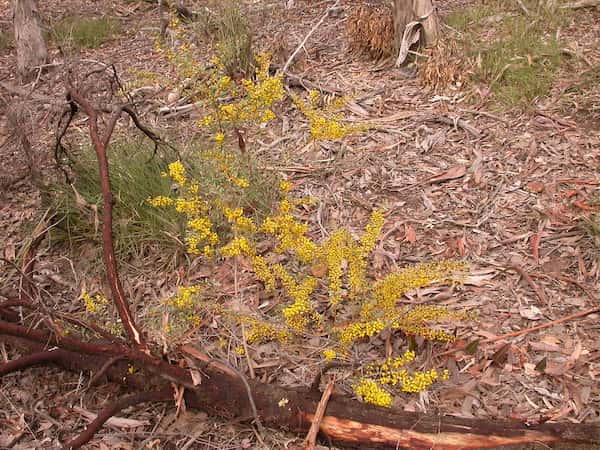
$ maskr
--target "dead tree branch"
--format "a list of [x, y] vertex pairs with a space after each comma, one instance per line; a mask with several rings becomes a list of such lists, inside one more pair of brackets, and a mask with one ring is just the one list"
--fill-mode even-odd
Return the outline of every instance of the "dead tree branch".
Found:
[[97, 416], [78, 437], [74, 439], [61, 448], [64, 450], [70, 450], [77, 449], [91, 440], [94, 435], [102, 426], [102, 425], [114, 415], [126, 408], [143, 403], [152, 402], [162, 402], [171, 400], [173, 397], [172, 389], [167, 388], [157, 391], [146, 391], [130, 395], [122, 398], [114, 402], [101, 411]]
[[126, 332], [136, 347], [149, 354], [146, 342], [131, 313], [118, 273], [115, 256], [112, 226], [112, 215], [113, 199], [110, 182], [108, 161], [106, 151], [106, 145], [112, 133], [112, 127], [101, 139], [98, 128], [98, 111], [67, 81], [69, 102], [78, 104], [88, 116], [89, 131], [93, 146], [97, 156], [103, 202], [102, 215], [102, 225], [103, 259], [106, 270], [106, 274], [114, 302]]

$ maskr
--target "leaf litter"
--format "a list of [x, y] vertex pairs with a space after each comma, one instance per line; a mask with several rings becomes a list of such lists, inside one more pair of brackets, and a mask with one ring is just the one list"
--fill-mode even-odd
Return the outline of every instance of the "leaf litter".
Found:
[[[357, 232], [366, 221], [373, 205], [387, 204], [386, 239], [377, 247], [375, 270], [446, 257], [466, 258], [472, 269], [462, 284], [445, 293], [434, 287], [408, 293], [406, 302], [443, 302], [478, 310], [481, 318], [471, 327], [462, 328], [454, 347], [434, 349], [431, 359], [451, 372], [450, 380], [415, 398], [406, 397], [406, 410], [485, 418], [507, 417], [532, 422], [540, 420], [598, 421], [600, 417], [600, 341], [599, 312], [499, 341], [494, 338], [597, 307], [600, 278], [597, 238], [583, 225], [597, 209], [600, 160], [600, 137], [592, 99], [578, 98], [572, 90], [561, 96], [561, 89], [572, 84], [572, 74], [563, 73], [549, 99], [539, 99], [530, 111], [493, 112], [465, 107], [459, 91], [453, 96], [439, 96], [391, 69], [373, 71], [373, 63], [344, 51], [344, 34], [339, 32], [351, 2], [342, 2], [342, 13], [320, 26], [290, 70], [327, 88], [354, 97], [347, 107], [349, 121], [374, 123], [379, 126], [363, 135], [353, 136], [340, 143], [308, 143], [304, 124], [288, 110], [292, 118], [276, 123], [269, 131], [277, 145], [250, 143], [271, 162], [270, 169], [282, 171], [305, 192], [321, 200], [318, 217], [307, 211], [313, 229], [323, 233], [341, 226]], [[70, 406], [81, 401], [83, 411], [98, 411], [105, 396], [118, 394], [112, 386], [100, 392], [87, 390], [77, 376], [46, 369], [31, 369], [26, 377], [9, 377], [3, 385], [2, 409], [8, 412], [8, 430], [0, 435], [3, 442], [48, 448], [61, 436], [83, 429], [87, 421]], [[165, 424], [170, 413], [165, 407], [149, 405], [131, 412], [130, 422], [141, 427], [119, 433], [106, 429], [94, 440], [99, 448], [131, 448], [130, 438], [154, 448], [167, 442], [218, 448], [258, 448], [259, 444], [249, 428], [236, 427], [202, 416], [203, 424], [191, 442], [183, 430]], [[41, 5], [43, 17], [58, 17], [76, 9], [95, 15], [109, 10], [139, 32], [131, 40], [114, 42], [86, 55], [99, 60], [113, 61], [121, 73], [127, 67], [160, 71], [160, 61], [144, 56], [151, 53], [151, 35], [139, 25], [156, 20], [154, 7], [141, 1], [127, 7], [104, 1], [101, 12], [95, 1], [69, 0]], [[262, 3], [245, 2], [249, 17], [258, 24], [256, 40], [268, 46], [286, 29], [283, 46], [292, 49], [319, 16], [321, 8], [313, 8], [310, 1], [297, 1], [288, 9], [283, 2], [270, 2], [268, 14], [261, 11]], [[252, 364], [258, 378], [291, 386], [308, 386], [320, 364], [317, 340], [282, 356], [274, 346], [265, 345], [252, 354]], [[3, 193], [0, 235], [6, 243], [3, 250], [10, 260], [24, 238], [19, 224], [33, 216], [38, 204], [36, 187], [19, 175]], [[124, 277], [135, 298], [164, 297], [175, 282], [216, 275], [223, 291], [235, 291], [230, 266], [186, 272], [156, 273], [143, 265]], [[564, 29], [592, 64], [600, 64], [600, 32], [597, 26], [600, 12], [591, 10], [588, 18], [578, 14], [578, 29]], [[160, 127], [180, 129], [184, 140], [193, 131], [193, 117], [180, 116], [174, 121], [149, 114], [143, 118]], [[9, 146], [1, 146], [3, 175], [26, 173], [24, 158], [7, 153]], [[39, 265], [78, 287], [77, 276], [70, 270], [55, 270], [60, 257], [48, 250]], [[14, 54], [2, 53], [1, 80], [10, 80]], [[291, 440], [282, 433], [272, 433], [270, 448], [284, 448]], [[67, 302], [74, 294], [49, 283], [45, 285]], [[453, 0], [439, 5], [443, 13], [467, 2]], [[242, 288], [252, 285], [252, 278], [242, 272], [236, 282]], [[1, 115], [0, 142], [7, 134], [5, 116]], [[360, 348], [366, 352], [382, 343], [376, 339]], [[3, 18], [8, 24], [8, 2], [2, 1]], [[250, 302], [268, 307], [270, 299], [254, 299]], [[20, 386], [38, 386], [29, 396]], [[44, 386], [37, 385], [35, 375], [50, 381]], [[142, 425], [147, 421], [159, 425], [157, 431]], [[159, 98], [147, 100], [149, 106], [162, 104]], [[48, 141], [42, 129], [33, 136]], [[268, 24], [264, 14], [279, 18]], [[567, 101], [576, 102], [572, 109], [564, 109]], [[247, 362], [241, 360], [239, 370], [247, 370]], [[392, 350], [403, 342], [389, 342]]]

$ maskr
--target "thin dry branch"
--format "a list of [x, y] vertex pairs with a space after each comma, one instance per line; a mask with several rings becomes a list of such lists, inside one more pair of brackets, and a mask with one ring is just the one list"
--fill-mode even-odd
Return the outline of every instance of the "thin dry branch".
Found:
[[172, 400], [173, 396], [172, 389], [166, 388], [158, 391], [147, 391], [134, 394], [124, 397], [112, 403], [100, 412], [97, 417], [93, 420], [79, 436], [62, 447], [62, 450], [70, 450], [77, 449], [91, 440], [94, 435], [102, 426], [102, 425], [114, 415], [123, 409], [143, 403], [152, 402], [163, 402]]
[[332, 380], [327, 385], [317, 406], [314, 418], [306, 438], [305, 441], [305, 450], [314, 450], [315, 448], [316, 440], [325, 411], [330, 397], [333, 391], [335, 384]]
[[46, 350], [33, 353], [8, 362], [4, 364], [0, 365], [0, 377], [1, 377], [12, 372], [19, 371], [35, 365], [58, 361], [59, 359], [64, 358], [68, 355], [64, 350], [58, 349], [54, 349]]
[[[600, 306], [588, 309], [561, 318], [528, 328], [504, 334], [482, 340], [479, 344], [486, 344], [501, 341], [510, 338], [524, 335], [543, 329], [550, 327], [592, 314], [600, 312]], [[464, 350], [464, 348], [456, 348], [434, 355], [437, 357], [446, 356]]]
[[288, 68], [294, 60], [299, 52], [304, 46], [308, 40], [324, 21], [328, 17], [330, 12], [336, 8], [339, 4], [341, 0], [337, 0], [332, 6], [328, 7], [321, 17], [319, 21], [314, 25], [294, 51], [290, 56], [284, 65], [281, 72], [285, 74]]

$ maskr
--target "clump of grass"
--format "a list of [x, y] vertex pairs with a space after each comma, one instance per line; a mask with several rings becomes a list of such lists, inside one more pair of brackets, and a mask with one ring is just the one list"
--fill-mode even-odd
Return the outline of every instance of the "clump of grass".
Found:
[[472, 5], [467, 8], [453, 12], [447, 18], [447, 24], [457, 32], [456, 40], [462, 48], [462, 53], [469, 58], [468, 69], [472, 70], [471, 79], [488, 85], [499, 103], [509, 107], [531, 102], [534, 99], [548, 94], [552, 86], [555, 75], [562, 61], [562, 43], [556, 36], [556, 29], [565, 22], [567, 13], [554, 8], [540, 6], [539, 2], [525, 1], [524, 5], [529, 14], [527, 15], [514, 3], [508, 3], [497, 0], [476, 6]]
[[109, 40], [120, 31], [120, 25], [117, 19], [109, 17], [93, 18], [87, 18], [75, 16], [68, 16], [53, 25], [50, 30], [49, 36], [58, 46], [75, 49], [90, 48], [97, 48]]
[[[122, 142], [116, 142], [110, 146], [109, 155], [111, 184], [115, 201], [114, 219], [115, 242], [117, 254], [121, 257], [143, 255], [148, 248], [156, 246], [173, 249], [178, 247], [177, 236], [180, 228], [179, 219], [173, 214], [157, 214], [153, 208], [146, 204], [146, 198], [158, 191], [170, 190], [170, 182], [160, 176], [167, 165], [158, 156], [153, 158], [151, 149], [145, 145], [139, 145]], [[101, 242], [101, 207], [102, 201], [95, 153], [87, 146], [79, 157], [74, 158], [71, 168], [74, 181], [73, 185], [61, 182], [49, 186], [47, 196], [50, 208], [55, 211], [59, 223], [52, 234], [53, 238], [60, 242], [67, 242], [75, 249], [85, 242], [92, 242], [97, 244]]]
[[[119, 259], [143, 258], [149, 255], [182, 255], [184, 251], [185, 219], [175, 211], [159, 211], [148, 203], [149, 198], [158, 195], [168, 195], [179, 188], [162, 175], [167, 171], [168, 163], [174, 159], [175, 155], [154, 155], [151, 145], [115, 141], [109, 148], [110, 177], [115, 204], [113, 224], [116, 252]], [[72, 164], [74, 182], [72, 186], [64, 182], [50, 185], [46, 196], [48, 204], [56, 214], [58, 225], [53, 229], [52, 236], [55, 241], [67, 243], [76, 251], [84, 242], [92, 242], [100, 249], [101, 235], [100, 223], [102, 201], [94, 151], [88, 148]], [[237, 201], [246, 211], [259, 217], [268, 214], [277, 194], [275, 176], [262, 174], [255, 162], [246, 157], [232, 155], [233, 163], [238, 169], [238, 173], [251, 181], [252, 188], [246, 189]], [[201, 193], [210, 192], [213, 196], [226, 195], [227, 181], [215, 171], [216, 162], [207, 156], [195, 145], [186, 152], [187, 157], [183, 159], [190, 171], [200, 182]], [[217, 229], [223, 228], [216, 222]]]
[[195, 27], [196, 31], [208, 37], [212, 38], [216, 56], [220, 59], [228, 75], [234, 78], [250, 77], [253, 73], [255, 62], [252, 48], [253, 38], [253, 32], [249, 23], [237, 2], [227, 0], [225, 1], [215, 1], [210, 5], [215, 12], [204, 17]]

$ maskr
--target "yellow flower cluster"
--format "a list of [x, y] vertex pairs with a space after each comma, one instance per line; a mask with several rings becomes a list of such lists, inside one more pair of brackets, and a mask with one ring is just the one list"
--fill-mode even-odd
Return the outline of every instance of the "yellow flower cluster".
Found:
[[349, 234], [343, 230], [339, 230], [331, 235], [329, 240], [324, 246], [324, 252], [328, 270], [328, 284], [330, 299], [330, 304], [335, 305], [341, 301], [342, 295], [342, 286], [343, 282], [342, 277], [344, 272], [343, 267], [344, 260], [349, 256], [348, 247], [347, 243], [350, 238]]
[[455, 272], [465, 272], [466, 266], [464, 263], [455, 261], [443, 261], [437, 262], [421, 264], [403, 269], [399, 271], [391, 273], [383, 279], [374, 284], [373, 288], [374, 294], [372, 300], [364, 305], [361, 314], [365, 319], [383, 315], [388, 315], [396, 310], [396, 303], [403, 294], [411, 290], [429, 285], [436, 282], [440, 282], [458, 278]]
[[319, 92], [314, 90], [309, 93], [309, 103], [304, 102], [297, 94], [292, 94], [292, 100], [298, 109], [309, 121], [309, 128], [311, 136], [314, 140], [333, 140], [340, 139], [354, 133], [365, 131], [369, 127], [365, 125], [347, 125], [342, 123], [344, 116], [340, 113], [334, 112], [345, 105], [346, 99], [341, 99], [332, 103], [329, 107], [323, 108], [319, 108], [320, 96]]
[[274, 290], [276, 285], [276, 280], [275, 276], [269, 267], [264, 257], [260, 256], [253, 256], [251, 259], [252, 266], [255, 274], [258, 279], [263, 282], [267, 290]]
[[387, 385], [391, 387], [397, 387], [402, 391], [410, 393], [416, 393], [426, 389], [438, 380], [447, 380], [449, 375], [448, 370], [444, 370], [441, 374], [434, 369], [410, 373], [403, 367], [414, 360], [416, 354], [412, 351], [406, 351], [401, 357], [388, 358], [380, 363], [372, 363], [366, 366], [364, 372], [365, 378], [362, 380], [367, 380], [376, 385]]
[[309, 263], [317, 257], [319, 248], [317, 244], [311, 240], [306, 235], [308, 225], [297, 221], [290, 212], [292, 206], [289, 200], [285, 199], [281, 201], [279, 215], [266, 218], [260, 229], [262, 231], [277, 237], [279, 241], [279, 245], [277, 251], [284, 252], [287, 250], [294, 250], [298, 256], [299, 260], [305, 263]]
[[411, 351], [407, 351], [402, 357], [392, 358], [387, 358], [383, 363], [377, 364], [370, 364], [365, 371], [365, 375], [370, 378], [375, 380], [379, 383], [394, 387], [399, 386], [402, 391], [412, 393], [419, 392], [426, 389], [439, 379], [443, 380], [448, 379], [449, 372], [446, 370], [440, 374], [434, 369], [427, 371], [420, 371], [410, 374], [407, 370], [403, 368], [406, 364], [413, 361], [415, 357], [415, 353]]
[[312, 309], [309, 297], [317, 286], [317, 280], [313, 277], [307, 277], [299, 283], [293, 278], [281, 264], [275, 264], [272, 268], [274, 275], [280, 280], [288, 295], [292, 299], [293, 303], [283, 309], [283, 315], [287, 323], [292, 329], [299, 330], [304, 330], [307, 326], [311, 318]]
[[172, 180], [181, 186], [185, 185], [187, 181], [187, 176], [186, 171], [182, 163], [178, 160], [168, 165], [168, 174]]
[[240, 188], [245, 189], [249, 187], [250, 183], [245, 179], [234, 174], [232, 169], [230, 165], [224, 164], [219, 164], [218, 169], [226, 176], [230, 183]]
[[220, 251], [221, 254], [226, 257], [231, 257], [241, 255], [250, 256], [254, 255], [255, 251], [251, 244], [247, 238], [243, 236], [236, 236], [226, 245], [221, 248]]
[[223, 214], [226, 219], [232, 226], [233, 231], [240, 234], [249, 234], [254, 232], [258, 229], [251, 218], [245, 216], [242, 208], [234, 208], [224, 207]]
[[224, 142], [225, 138], [225, 137], [224, 133], [220, 132], [219, 132], [215, 135], [214, 140], [215, 138], [215, 142], [219, 143], [217, 144], [221, 144]]
[[290, 182], [286, 181], [281, 181], [279, 187], [282, 192], [286, 194], [290, 192], [292, 188], [292, 184]]
[[333, 233], [328, 240], [314, 255], [323, 257], [326, 263], [328, 272], [328, 286], [331, 304], [336, 305], [342, 300], [344, 268], [347, 264], [348, 282], [350, 293], [350, 298], [355, 298], [357, 294], [367, 289], [366, 270], [368, 257], [374, 249], [383, 225], [384, 216], [382, 210], [375, 210], [371, 215], [370, 221], [366, 228], [364, 233], [359, 242], [355, 241], [347, 231], [339, 230]]
[[200, 287], [196, 286], [191, 286], [187, 287], [181, 286], [178, 288], [177, 295], [169, 299], [166, 303], [170, 306], [176, 309], [181, 310], [189, 310], [193, 308], [198, 295], [200, 292]]
[[212, 222], [208, 216], [209, 209], [209, 205], [199, 194], [200, 189], [197, 182], [189, 182], [186, 170], [180, 160], [168, 164], [168, 171], [163, 175], [169, 177], [180, 186], [179, 196], [175, 199], [164, 196], [159, 196], [147, 199], [148, 204], [158, 208], [174, 207], [177, 212], [187, 217], [187, 234], [185, 239], [187, 246], [187, 251], [192, 254], [202, 254], [208, 257], [212, 255], [215, 247], [219, 241], [218, 235], [214, 232]]
[[382, 331], [386, 328], [386, 324], [381, 318], [366, 322], [359, 322], [351, 323], [343, 327], [338, 329], [339, 335], [339, 340], [342, 345], [348, 345], [361, 338], [374, 336]]
[[443, 330], [430, 327], [430, 322], [438, 322], [446, 320], [461, 320], [469, 317], [468, 313], [452, 311], [444, 307], [432, 305], [421, 305], [402, 312], [391, 322], [390, 328], [402, 330], [406, 335], [418, 335], [430, 340], [446, 342], [454, 341], [455, 337], [451, 334]]
[[161, 196], [160, 195], [153, 198], [148, 198], [147, 201], [150, 205], [156, 208], [163, 208], [174, 205], [174, 201], [171, 197]]
[[281, 342], [286, 342], [290, 337], [289, 331], [285, 329], [276, 327], [268, 323], [259, 320], [253, 317], [243, 317], [241, 322], [249, 326], [245, 335], [247, 343], [251, 345], [275, 340]]
[[108, 304], [108, 300], [103, 296], [99, 294], [95, 295], [94, 297], [90, 296], [86, 291], [80, 297], [84, 303], [87, 312], [92, 314], [96, 314], [101, 312]]
[[[188, 235], [186, 238], [186, 242], [188, 246], [187, 251], [192, 254], [199, 254], [201, 253], [208, 257], [212, 255], [213, 249], [218, 243], [219, 241], [218, 235], [212, 229], [213, 226], [211, 220], [207, 217], [199, 217], [194, 219], [188, 220], [187, 224], [188, 230]], [[202, 249], [200, 252], [200, 245], [205, 244]]]
[[337, 352], [335, 350], [331, 349], [324, 349], [322, 353], [324, 357], [327, 362], [333, 361], [337, 356]]
[[[454, 312], [439, 306], [398, 307], [397, 303], [405, 292], [436, 282], [459, 280], [466, 267], [464, 263], [449, 261], [423, 264], [392, 273], [374, 283], [367, 276], [368, 259], [375, 248], [383, 227], [384, 215], [382, 210], [373, 211], [361, 237], [356, 239], [348, 231], [336, 230], [324, 243], [318, 243], [308, 237], [308, 225], [295, 217], [294, 210], [299, 201], [288, 198], [292, 185], [282, 181], [280, 188], [283, 196], [277, 213], [257, 223], [245, 215], [243, 208], [230, 206], [241, 202], [231, 202], [227, 195], [209, 202], [200, 196], [198, 183], [188, 177], [183, 165], [178, 161], [169, 165], [168, 175], [182, 188], [176, 199], [160, 196], [149, 200], [155, 207], [172, 207], [186, 217], [188, 235], [186, 241], [190, 251], [210, 254], [215, 250], [223, 257], [246, 256], [250, 262], [256, 278], [262, 282], [267, 290], [273, 290], [280, 284], [288, 301], [280, 308], [284, 323], [242, 317], [237, 313], [223, 314], [222, 318], [248, 327], [244, 329], [246, 341], [250, 344], [276, 340], [282, 342], [293, 336], [301, 336], [309, 327], [334, 339], [333, 346], [322, 351], [325, 361], [333, 361], [339, 353], [358, 340], [375, 336], [386, 329], [398, 330], [408, 335], [419, 335], [431, 340], [452, 341], [453, 335], [437, 327], [436, 323], [445, 320], [466, 318], [467, 314]], [[390, 407], [393, 393], [386, 391], [387, 387], [408, 392], [419, 392], [448, 375], [435, 370], [409, 372], [405, 366], [416, 358], [414, 352], [366, 366], [363, 377], [353, 388], [364, 401]], [[193, 288], [181, 288], [170, 305], [185, 312], [187, 322], [200, 326], [201, 320], [195, 314], [198, 308], [193, 301], [198, 292]], [[280, 256], [259, 254], [260, 239], [275, 237], [277, 253], [290, 252], [300, 264], [274, 263]], [[219, 240], [208, 214], [213, 218], [216, 211], [229, 224], [233, 237], [218, 249]], [[232, 181], [232, 163], [219, 151], [215, 159], [217, 169]], [[328, 290], [331, 308], [323, 308], [311, 299], [317, 287]], [[343, 317], [344, 326], [331, 325], [339, 317]], [[316, 105], [320, 99], [312, 95], [309, 100]], [[251, 98], [252, 89], [247, 85], [247, 98]], [[238, 348], [239, 354], [243, 354], [243, 348]]]
[[248, 122], [266, 123], [274, 119], [275, 115], [271, 109], [273, 104], [284, 97], [283, 79], [281, 75], [273, 76], [269, 74], [270, 57], [266, 54], [260, 54], [255, 57], [258, 65], [256, 72], [256, 81], [245, 79], [241, 80], [240, 85], [236, 86], [228, 76], [223, 76], [219, 74], [224, 68], [217, 64], [216, 70], [209, 79], [209, 92], [207, 96], [210, 99], [217, 99], [225, 93], [237, 100], [232, 103], [218, 106], [213, 114], [206, 115], [198, 122], [202, 126], [207, 126], [217, 122], [220, 126], [231, 125], [235, 127], [239, 127]]
[[354, 385], [354, 393], [358, 396], [365, 402], [379, 406], [387, 407], [391, 407], [392, 403], [392, 397], [390, 393], [385, 390], [374, 381], [369, 379], [361, 379], [358, 384]]

